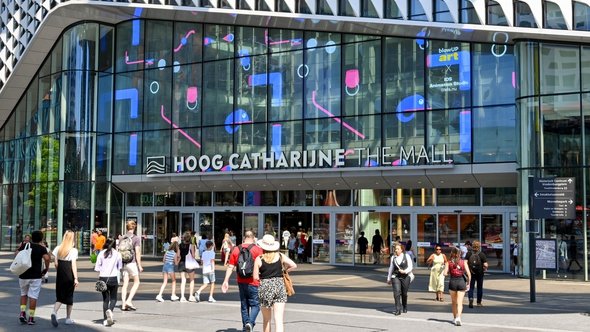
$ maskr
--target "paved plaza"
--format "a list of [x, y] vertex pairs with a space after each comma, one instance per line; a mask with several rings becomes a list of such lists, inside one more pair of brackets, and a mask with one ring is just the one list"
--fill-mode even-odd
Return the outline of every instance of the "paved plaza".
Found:
[[[555, 280], [537, 280], [536, 302], [530, 303], [529, 280], [502, 274], [490, 274], [485, 279], [484, 307], [469, 309], [465, 304], [462, 327], [453, 326], [449, 295], [445, 294], [445, 302], [434, 302], [435, 294], [427, 292], [428, 269], [416, 269], [417, 278], [411, 286], [407, 315], [393, 316], [393, 298], [391, 288], [385, 282], [387, 267], [372, 265], [349, 267], [303, 264], [292, 274], [297, 294], [289, 299], [285, 314], [285, 331], [367, 332], [390, 331], [577, 331], [590, 331], [590, 283]], [[134, 300], [137, 312], [121, 312], [119, 302], [114, 312], [116, 324], [111, 327], [102, 327], [102, 296], [93, 290], [97, 275], [87, 257], [79, 259], [79, 275], [81, 283], [76, 292], [73, 318], [77, 323], [73, 326], [64, 325], [65, 307], [58, 314], [60, 324], [57, 329], [52, 327], [49, 319], [55, 297], [54, 270], [50, 272], [50, 283], [43, 284], [36, 315], [37, 326], [22, 326], [18, 321], [18, 281], [8, 270], [12, 257], [12, 253], [2, 252], [0, 256], [0, 331], [137, 331], [150, 332], [175, 331], [240, 332], [242, 327], [239, 309], [239, 298], [234, 277], [230, 283], [230, 290], [225, 294], [221, 293], [220, 286], [225, 270], [217, 272], [216, 303], [188, 303], [170, 302], [160, 303], [155, 301], [161, 282], [161, 261], [147, 259], [139, 291]], [[255, 331], [262, 331], [262, 316], [259, 314]], [[196, 285], [202, 284], [200, 276]]]

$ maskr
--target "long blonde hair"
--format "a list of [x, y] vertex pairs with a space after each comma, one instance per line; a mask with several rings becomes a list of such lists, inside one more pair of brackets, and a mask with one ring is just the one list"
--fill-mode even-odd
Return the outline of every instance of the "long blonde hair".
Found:
[[70, 251], [74, 246], [74, 233], [69, 230], [64, 233], [62, 240], [62, 242], [58, 251], [58, 259], [63, 259], [68, 255]]

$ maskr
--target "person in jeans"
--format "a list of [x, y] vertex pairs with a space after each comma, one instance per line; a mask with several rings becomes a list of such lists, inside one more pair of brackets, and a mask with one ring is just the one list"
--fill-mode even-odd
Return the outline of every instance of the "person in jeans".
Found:
[[[486, 255], [481, 251], [481, 243], [478, 241], [474, 241], [472, 245], [472, 250], [466, 256], [465, 260], [469, 263], [469, 267], [471, 274], [471, 276], [468, 293], [469, 303], [469, 308], [473, 308], [474, 291], [474, 287], [477, 287], [477, 306], [479, 307], [483, 306], [482, 302], [483, 292], [483, 287], [484, 275], [488, 268], [488, 264]], [[472, 255], [478, 255], [477, 264], [472, 264], [473, 259], [470, 259]]]
[[[245, 278], [240, 277], [238, 273], [237, 280], [240, 298], [243, 331], [252, 331], [258, 314], [260, 310], [258, 290], [259, 284], [259, 280], [255, 280], [253, 277]], [[262, 254], [262, 249], [254, 244], [255, 237], [252, 231], [246, 231], [244, 237], [244, 241], [240, 246], [235, 246], [231, 253], [223, 284], [222, 285], [222, 292], [226, 293], [229, 288], [229, 279], [231, 275], [238, 263], [239, 253], [241, 247], [246, 247], [253, 245], [250, 249], [251, 255], [254, 260], [260, 255]]]
[[[44, 236], [42, 232], [36, 229], [31, 235], [31, 242], [30, 246], [32, 250], [31, 255], [32, 266], [26, 271], [19, 276], [20, 296], [20, 314], [19, 319], [22, 324], [35, 325], [35, 321], [34, 319], [37, 302], [41, 288], [42, 276], [47, 272], [50, 262], [50, 256], [45, 247], [41, 245]], [[26, 243], [22, 243], [20, 247], [18, 248], [17, 253], [25, 249]], [[29, 305], [29, 316], [27, 321], [26, 313], [27, 301]], [[42, 271], [42, 264], [45, 263], [45, 269]]]
[[119, 283], [118, 280], [119, 272], [123, 265], [120, 253], [114, 249], [116, 241], [109, 237], [106, 241], [102, 251], [98, 255], [95, 267], [95, 271], [99, 272], [99, 279], [104, 281], [107, 285], [107, 291], [102, 292], [103, 302], [103, 326], [110, 326], [114, 324], [113, 313], [117, 300], [117, 295]]

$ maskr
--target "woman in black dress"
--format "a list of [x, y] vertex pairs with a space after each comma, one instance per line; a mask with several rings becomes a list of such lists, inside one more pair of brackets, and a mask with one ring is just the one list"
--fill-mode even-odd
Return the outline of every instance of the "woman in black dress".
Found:
[[74, 246], [74, 232], [67, 230], [63, 236], [62, 243], [53, 250], [54, 260], [54, 264], [57, 270], [56, 281], [56, 300], [53, 311], [51, 315], [51, 322], [54, 327], [58, 327], [57, 312], [63, 303], [67, 305], [65, 325], [71, 325], [75, 323], [71, 318], [71, 314], [73, 307], [73, 296], [75, 287], [78, 285], [77, 268], [76, 261], [78, 257], [78, 250]]

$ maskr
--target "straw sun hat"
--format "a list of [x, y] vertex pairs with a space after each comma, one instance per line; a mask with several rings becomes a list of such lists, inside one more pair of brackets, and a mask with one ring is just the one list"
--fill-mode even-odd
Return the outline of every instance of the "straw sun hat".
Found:
[[257, 245], [263, 249], [265, 251], [275, 251], [279, 250], [280, 244], [280, 243], [275, 240], [274, 236], [270, 235], [271, 234], [267, 234], [263, 236], [263, 238], [257, 241]]

